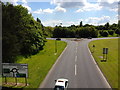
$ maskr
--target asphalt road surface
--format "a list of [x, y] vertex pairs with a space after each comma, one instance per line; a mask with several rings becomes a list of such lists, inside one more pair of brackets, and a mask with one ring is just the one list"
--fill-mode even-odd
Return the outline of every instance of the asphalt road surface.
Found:
[[109, 84], [108, 83], [98, 67], [89, 51], [88, 47], [88, 43], [92, 40], [90, 39], [85, 39], [78, 41], [74, 41], [68, 40], [68, 45], [64, 51], [53, 66], [51, 70], [49, 72], [45, 79], [42, 83], [39, 88], [54, 88], [55, 84], [55, 80], [61, 78], [65, 78], [69, 80], [69, 83], [68, 88], [110, 88]]

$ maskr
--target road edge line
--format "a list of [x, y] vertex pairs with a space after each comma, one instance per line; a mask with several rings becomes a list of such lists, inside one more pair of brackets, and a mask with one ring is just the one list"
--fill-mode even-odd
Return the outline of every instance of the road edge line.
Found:
[[[112, 89], [112, 88], [108, 82], [108, 81], [101, 70], [98, 65], [91, 52], [88, 46], [87, 44], [87, 46], [88, 50], [92, 58], [92, 59], [96, 66], [98, 70], [102, 76], [106, 83], [108, 87]], [[88, 45], [90, 43], [89, 41]]]
[[[67, 45], [64, 49], [62, 53], [60, 55], [52, 66], [51, 68], [42, 82], [39, 86], [38, 88], [44, 88], [43, 87], [43, 86], [45, 82], [48, 78], [48, 77], [51, 73], [53, 69], [58, 62], [61, 57], [66, 50], [68, 46], [68, 43], [66, 41]], [[38, 90], [39, 90], [40, 89], [38, 89]]]

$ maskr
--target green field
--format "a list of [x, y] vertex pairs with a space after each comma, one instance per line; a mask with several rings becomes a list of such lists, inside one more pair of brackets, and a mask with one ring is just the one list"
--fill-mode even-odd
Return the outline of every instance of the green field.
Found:
[[[28, 88], [38, 88], [40, 84], [44, 79], [47, 74], [52, 66], [55, 62], [58, 57], [62, 52], [66, 46], [67, 45], [66, 42], [61, 41], [57, 41], [57, 52], [58, 52], [55, 56], [55, 41], [53, 40], [47, 40], [45, 47], [44, 45], [44, 50], [40, 51], [38, 54], [34, 55], [29, 58], [25, 59], [27, 58], [18, 57], [21, 59], [16, 62], [17, 63], [27, 63], [28, 65], [28, 73], [29, 71], [28, 84], [30, 84], [26, 87], [27, 86], [23, 87], [25, 86], [17, 86], [17, 87], [21, 88], [19, 87]], [[18, 82], [20, 83], [24, 83], [24, 78], [18, 78]], [[15, 82], [14, 78], [7, 78], [7, 81], [10, 82]], [[11, 86], [9, 85], [3, 85], [6, 86]], [[12, 88], [16, 88], [16, 86], [15, 86]], [[4, 83], [4, 80], [3, 81]]]
[[[91, 46], [95, 45], [94, 51], [93, 56], [98, 64], [104, 75], [108, 81], [112, 88], [118, 88], [118, 39], [106, 39], [102, 40], [96, 40], [89, 43], [89, 47], [91, 51], [92, 53], [93, 51], [93, 47]], [[102, 58], [103, 59], [102, 55], [103, 57], [103, 48], [108, 48], [108, 57], [107, 62], [101, 62]]]

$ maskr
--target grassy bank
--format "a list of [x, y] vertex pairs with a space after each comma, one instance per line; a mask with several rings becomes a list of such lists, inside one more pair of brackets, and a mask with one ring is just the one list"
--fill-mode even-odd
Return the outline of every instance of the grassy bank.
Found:
[[2, 86], [2, 77], [0, 75], [0, 86]]
[[[45, 46], [44, 45], [44, 50], [40, 51], [38, 54], [34, 55], [29, 58], [18, 57], [21, 59], [15, 63], [27, 63], [28, 65], [28, 73], [29, 71], [28, 84], [30, 84], [26, 87], [24, 88], [38, 88], [40, 84], [44, 79], [47, 74], [52, 66], [55, 62], [58, 57], [62, 52], [66, 46], [67, 44], [65, 42], [61, 41], [57, 41], [57, 50], [58, 52], [55, 56], [55, 41], [53, 40], [47, 40], [47, 42]], [[15, 82], [13, 77], [12, 79], [10, 79], [12, 78], [7, 78], [8, 82]], [[21, 83], [25, 82], [24, 81], [24, 79], [23, 78], [19, 79], [18, 77], [18, 82]], [[22, 86], [18, 86], [16, 87], [21, 87]], [[17, 86], [13, 86], [15, 87]]]
[[[112, 87], [113, 88], [118, 88], [118, 39], [108, 39], [104, 40], [99, 40], [93, 41], [89, 43], [89, 47], [92, 53], [92, 50], [93, 52], [93, 47], [91, 46], [95, 45], [94, 53], [91, 54], [93, 54], [93, 56], [97, 62], [100, 68], [105, 76]], [[108, 52], [108, 58], [107, 62], [102, 62], [100, 61], [104, 58], [102, 58], [103, 48], [107, 48], [109, 49]]]

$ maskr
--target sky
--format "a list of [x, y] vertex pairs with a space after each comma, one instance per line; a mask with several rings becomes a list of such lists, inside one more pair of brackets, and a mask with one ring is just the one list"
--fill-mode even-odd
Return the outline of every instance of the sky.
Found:
[[82, 20], [84, 26], [86, 24], [99, 25], [103, 25], [108, 22], [111, 24], [116, 23], [117, 23], [120, 16], [119, 14], [120, 10], [118, 8], [120, 7], [120, 5], [118, 1], [120, 0], [1, 0], [4, 2], [10, 2], [15, 5], [20, 5], [20, 4], [28, 9], [29, 13], [31, 13], [35, 20], [37, 19], [35, 18], [39, 18], [44, 26], [53, 26], [60, 25], [61, 22], [62, 24], [62, 26], [79, 25]]

